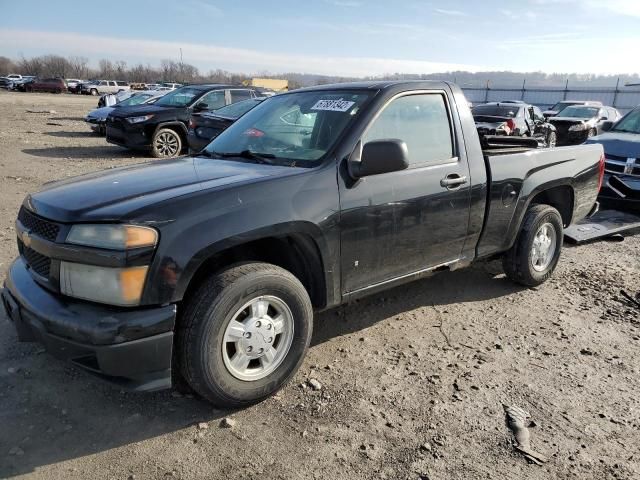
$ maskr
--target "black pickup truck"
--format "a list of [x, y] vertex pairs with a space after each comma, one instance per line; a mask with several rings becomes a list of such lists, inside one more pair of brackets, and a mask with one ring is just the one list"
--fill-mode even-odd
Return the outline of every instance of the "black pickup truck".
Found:
[[218, 406], [243, 406], [266, 398], [290, 379], [303, 360], [311, 338], [314, 310], [327, 309], [438, 271], [459, 269], [479, 259], [501, 257], [507, 277], [529, 287], [549, 279], [561, 255], [563, 228], [593, 211], [603, 175], [604, 159], [602, 145], [541, 149], [496, 144], [479, 138], [468, 104], [459, 87], [443, 82], [381, 82], [329, 85], [286, 93], [265, 100], [222, 133], [198, 155], [125, 167], [49, 184], [23, 201], [16, 224], [20, 255], [10, 267], [1, 299], [21, 341], [40, 341], [48, 351], [108, 380], [138, 391], [166, 388], [183, 379], [198, 393]]

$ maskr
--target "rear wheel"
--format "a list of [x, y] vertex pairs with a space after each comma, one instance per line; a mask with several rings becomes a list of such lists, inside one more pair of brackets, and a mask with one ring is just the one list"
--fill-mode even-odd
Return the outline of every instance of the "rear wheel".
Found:
[[213, 276], [201, 286], [189, 300], [177, 332], [177, 355], [183, 377], [194, 390], [216, 406], [228, 408], [242, 407], [262, 400], [281, 388], [295, 373], [301, 364], [311, 339], [313, 316], [312, 306], [306, 290], [297, 278], [283, 268], [263, 263], [251, 263], [231, 267]]
[[156, 131], [153, 138], [152, 145], [152, 155], [157, 158], [169, 158], [177, 156], [181, 153], [182, 147], [182, 140], [179, 134], [174, 130], [167, 128], [163, 128]]
[[556, 267], [560, 257], [563, 238], [563, 225], [561, 216], [555, 208], [547, 205], [533, 205], [526, 214], [522, 226], [515, 243], [512, 247], [503, 257], [503, 268], [508, 278], [525, 286], [536, 286], [545, 282], [552, 274]]
[[588, 133], [588, 138], [589, 138], [593, 137], [597, 135], [597, 130], [595, 129], [590, 129]]
[[95, 96], [99, 95], [98, 94], [98, 93], [97, 89], [93, 89], [93, 87], [90, 91], [90, 95]]

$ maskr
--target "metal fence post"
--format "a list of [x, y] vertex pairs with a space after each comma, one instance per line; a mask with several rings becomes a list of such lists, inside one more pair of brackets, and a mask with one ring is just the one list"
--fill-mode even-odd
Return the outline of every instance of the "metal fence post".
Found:
[[521, 94], [521, 100], [523, 100], [524, 101], [526, 89], [526, 77], [523, 81], [522, 89]]
[[563, 100], [567, 100], [568, 88], [569, 79], [566, 79], [565, 87], [564, 91]]
[[620, 77], [618, 77], [614, 94], [612, 105], [613, 108], [617, 108], [617, 104], [616, 106], [619, 91]]

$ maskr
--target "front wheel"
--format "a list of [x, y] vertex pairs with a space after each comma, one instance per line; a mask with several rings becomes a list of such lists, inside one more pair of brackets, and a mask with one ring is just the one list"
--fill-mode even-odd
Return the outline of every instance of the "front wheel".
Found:
[[179, 155], [182, 149], [182, 140], [179, 134], [174, 130], [167, 128], [163, 128], [156, 131], [152, 141], [152, 155], [156, 158], [171, 158]]
[[311, 339], [313, 315], [310, 299], [304, 287], [296, 277], [282, 268], [267, 263], [249, 263], [231, 267], [211, 277], [201, 285], [188, 301], [186, 309], [179, 323], [176, 342], [177, 356], [183, 377], [196, 392], [216, 406], [227, 408], [243, 407], [260, 401], [277, 391], [293, 376], [303, 361]]
[[91, 89], [90, 91], [90, 95], [95, 96], [99, 95], [98, 94], [98, 93], [97, 89]]
[[547, 205], [533, 205], [526, 214], [522, 226], [515, 243], [512, 247], [503, 257], [503, 268], [508, 278], [517, 283], [531, 287], [544, 283], [552, 274], [556, 267], [560, 257], [563, 239], [563, 225], [561, 216], [555, 208]]
[[547, 146], [548, 148], [552, 148], [556, 147], [557, 143], [557, 136], [556, 132], [550, 132], [547, 139]]

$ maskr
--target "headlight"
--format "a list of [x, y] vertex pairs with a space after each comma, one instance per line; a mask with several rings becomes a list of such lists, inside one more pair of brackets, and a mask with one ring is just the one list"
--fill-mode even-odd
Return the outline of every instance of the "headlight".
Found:
[[152, 115], [139, 116], [135, 117], [130, 117], [126, 118], [127, 121], [132, 124], [144, 122], [152, 118], [154, 115], [150, 114]]
[[122, 250], [143, 247], [155, 246], [158, 239], [158, 234], [155, 229], [148, 227], [129, 225], [87, 224], [85, 225], [74, 225], [71, 229], [66, 239], [66, 243], [89, 246], [99, 248]]
[[568, 130], [573, 132], [586, 130], [589, 127], [585, 124], [581, 123], [582, 124], [575, 125], [569, 128], [570, 129]]
[[125, 268], [109, 268], [61, 261], [60, 266], [60, 289], [63, 294], [77, 298], [106, 304], [122, 306], [134, 306], [139, 304], [145, 282], [148, 266], [141, 266]]

